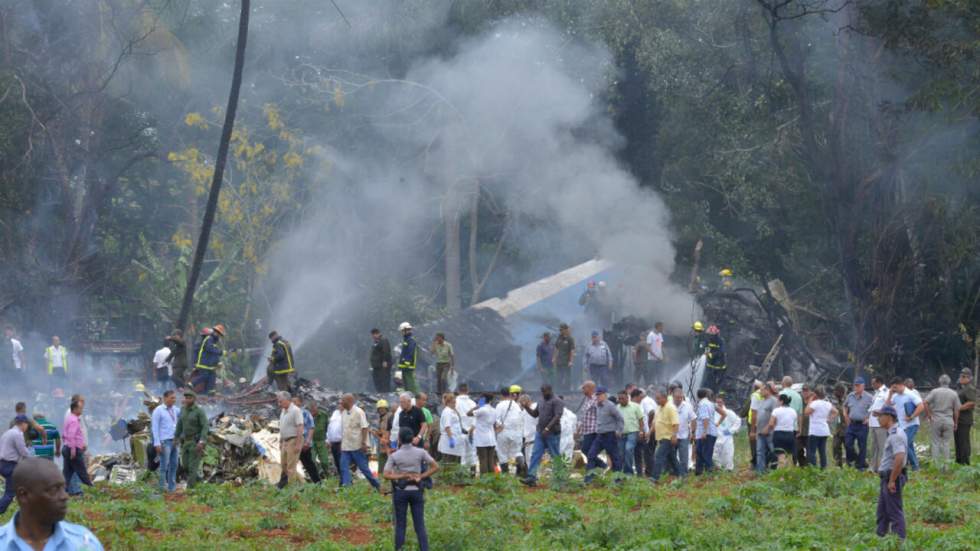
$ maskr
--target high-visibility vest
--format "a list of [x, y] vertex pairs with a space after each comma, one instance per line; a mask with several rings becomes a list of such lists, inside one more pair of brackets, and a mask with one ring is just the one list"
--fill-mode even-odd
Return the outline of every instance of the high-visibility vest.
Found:
[[[48, 361], [47, 366], [49, 375], [53, 375], [54, 369], [53, 359], [54, 355], [58, 353], [58, 350], [52, 345], [47, 348], [45, 355]], [[67, 349], [63, 346], [59, 346], [62, 363], [62, 367], [66, 375], [68, 372], [68, 364]]]
[[203, 364], [202, 361], [203, 355], [205, 351], [206, 346], [209, 340], [213, 338], [211, 335], [209, 335], [202, 339], [197, 358], [196, 367], [200, 369], [211, 370], [215, 370], [217, 366], [211, 366]]
[[[413, 351], [412, 357], [410, 361], [406, 360], [402, 360], [398, 365], [399, 369], [406, 370], [414, 370], [417, 364], [418, 348], [417, 343], [414, 343], [415, 347]], [[402, 344], [403, 350], [408, 344], [408, 340], [403, 338]]]
[[272, 373], [278, 375], [291, 373], [295, 371], [293, 363], [293, 357], [290, 345], [284, 339], [280, 339], [275, 342], [274, 346], [281, 346], [287, 362], [287, 368], [283, 370], [276, 370]]

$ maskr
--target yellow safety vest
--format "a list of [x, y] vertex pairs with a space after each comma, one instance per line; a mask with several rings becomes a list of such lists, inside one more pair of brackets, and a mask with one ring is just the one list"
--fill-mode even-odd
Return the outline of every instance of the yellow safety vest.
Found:
[[[54, 356], [57, 352], [53, 345], [46, 348], [46, 357], [48, 361], [47, 366], [49, 375], [53, 375], [54, 370], [53, 359]], [[62, 360], [62, 367], [66, 375], [68, 372], [68, 363], [67, 350], [64, 346], [60, 346], [60, 353]]]
[[[217, 366], [208, 366], [201, 363], [204, 351], [208, 340], [213, 337], [209, 335], [202, 340], [198, 355], [197, 357], [196, 368], [208, 370], [215, 370]], [[222, 356], [225, 354], [222, 350]]]
[[281, 339], [276, 342], [274, 346], [282, 346], [287, 362], [287, 369], [274, 371], [272, 373], [277, 375], [290, 373], [295, 371], [293, 364], [293, 359], [292, 355], [291, 348], [284, 340]]

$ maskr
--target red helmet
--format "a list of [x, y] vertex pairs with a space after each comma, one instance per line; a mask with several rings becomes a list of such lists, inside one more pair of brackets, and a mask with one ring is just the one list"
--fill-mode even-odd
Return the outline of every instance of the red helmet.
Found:
[[717, 325], [710, 325], [707, 330], [707, 333], [711, 335], [716, 335], [720, 334], [720, 331]]

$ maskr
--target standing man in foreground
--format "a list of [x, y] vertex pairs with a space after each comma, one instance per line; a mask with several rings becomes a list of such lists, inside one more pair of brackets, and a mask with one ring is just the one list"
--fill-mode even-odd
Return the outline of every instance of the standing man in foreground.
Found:
[[536, 432], [532, 454], [528, 470], [528, 477], [521, 481], [528, 486], [534, 486], [537, 481], [537, 471], [544, 454], [547, 449], [553, 463], [553, 469], [560, 468], [563, 464], [563, 460], [560, 450], [561, 428], [560, 422], [564, 409], [564, 402], [554, 394], [551, 385], [541, 385], [542, 400], [536, 407], [532, 408], [530, 398], [523, 399], [520, 405], [531, 417], [537, 418]]
[[[375, 489], [380, 491], [380, 483], [373, 475], [368, 464], [367, 453], [370, 449], [369, 432], [370, 425], [367, 420], [365, 412], [355, 404], [354, 395], [347, 393], [341, 398], [342, 428], [343, 433], [341, 445], [340, 473], [342, 486], [350, 486], [352, 482], [351, 463], [355, 464], [362, 474]], [[417, 434], [413, 429], [413, 435]]]
[[392, 497], [395, 520], [395, 549], [399, 550], [404, 546], [407, 523], [407, 509], [411, 508], [414, 531], [418, 540], [420, 551], [428, 551], [428, 540], [424, 520], [424, 493], [422, 480], [427, 479], [438, 470], [438, 463], [423, 449], [412, 445], [413, 435], [409, 429], [403, 429], [398, 436], [399, 447], [391, 455], [382, 467], [384, 478], [392, 482], [393, 490]]
[[[86, 433], [82, 430], [80, 418], [83, 412], [84, 402], [73, 402], [70, 406], [70, 413], [63, 428], [63, 445], [62, 450], [64, 479], [66, 484], [71, 480], [73, 476], [77, 476], [82, 484], [93, 486], [89, 476], [85, 461], [85, 453], [87, 449]], [[76, 495], [82, 495], [80, 490]]]
[[571, 335], [569, 326], [565, 323], [561, 323], [559, 327], [559, 334], [555, 342], [555, 377], [556, 379], [555, 388], [562, 392], [571, 390], [571, 378], [572, 368], [576, 352], [576, 344], [574, 339]]
[[930, 420], [931, 434], [931, 452], [934, 465], [945, 469], [950, 459], [951, 445], [954, 433], [959, 421], [961, 404], [956, 392], [949, 388], [952, 379], [947, 375], [943, 374], [938, 379], [939, 387], [932, 390], [924, 400], [926, 407], [926, 417]]
[[391, 392], [391, 369], [392, 361], [391, 346], [389, 340], [381, 334], [380, 329], [374, 328], [371, 331], [372, 342], [369, 362], [372, 373], [372, 379], [377, 393], [386, 393]]
[[285, 391], [278, 391], [276, 395], [280, 412], [279, 422], [280, 428], [280, 446], [282, 473], [277, 488], [282, 489], [288, 484], [301, 482], [297, 469], [297, 464], [299, 460], [303, 445], [303, 437], [305, 426], [302, 412], [298, 406], [293, 402], [289, 393]]
[[[859, 470], [867, 470], [867, 442], [871, 412], [874, 399], [869, 393], [865, 392], [865, 381], [863, 377], [857, 377], [854, 381], [853, 391], [846, 397], [843, 406], [843, 415], [846, 428], [844, 447], [847, 464]], [[857, 451], [853, 448], [857, 443]], [[811, 464], [814, 458], [810, 458]]]
[[16, 468], [11, 479], [7, 482], [19, 505], [19, 511], [0, 530], [0, 549], [5, 551], [10, 549], [23, 550], [29, 549], [59, 551], [102, 551], [103, 547], [97, 538], [85, 527], [64, 521], [68, 506], [68, 496], [65, 490], [65, 481], [53, 463], [39, 458], [30, 457], [23, 460]]
[[174, 390], [166, 390], [163, 396], [163, 403], [154, 409], [151, 419], [151, 431], [153, 444], [160, 462], [158, 471], [160, 491], [174, 492], [176, 488], [176, 475], [178, 464], [179, 452], [174, 440], [178, 417], [180, 416], [180, 410], [175, 407], [176, 397]]
[[209, 428], [207, 417], [202, 408], [196, 404], [196, 394], [191, 390], [184, 391], [183, 408], [179, 415], [174, 436], [175, 440], [179, 442], [181, 451], [180, 462], [184, 465], [187, 475], [187, 487], [192, 488], [197, 484], [201, 473], [201, 465]]
[[622, 470], [618, 441], [624, 430], [624, 419], [617, 406], [608, 400], [608, 392], [605, 387], [601, 386], [596, 389], [596, 437], [587, 453], [588, 460], [584, 482], [589, 483], [595, 476], [595, 470], [600, 469], [598, 459], [599, 452], [605, 451], [610, 460], [612, 469], [614, 473]]
[[957, 394], [961, 403], [959, 420], [955, 430], [954, 439], [956, 454], [956, 462], [963, 465], [969, 465], [972, 451], [970, 437], [974, 419], [973, 413], [977, 398], [977, 390], [972, 381], [973, 375], [969, 368], [963, 368], [960, 374], [959, 381], [960, 387]]
[[29, 457], [30, 453], [27, 448], [24, 435], [29, 425], [29, 419], [24, 415], [17, 415], [13, 426], [0, 437], [0, 473], [3, 477], [5, 482], [5, 491], [0, 503], [0, 515], [4, 514], [15, 496], [15, 485], [12, 478], [14, 472], [18, 464]]
[[653, 422], [653, 436], [657, 441], [653, 468], [650, 476], [654, 482], [658, 481], [662, 473], [669, 468], [671, 472], [678, 472], [676, 447], [678, 442], [679, 419], [676, 408], [667, 395], [662, 389], [656, 389], [654, 398], [658, 405]]
[[404, 322], [399, 325], [399, 330], [402, 334], [401, 350], [398, 367], [401, 373], [404, 388], [409, 392], [416, 394], [420, 391], [415, 376], [418, 355], [417, 344], [412, 334], [413, 328], [409, 322]]
[[906, 482], [905, 468], [907, 451], [909, 445], [905, 432], [898, 428], [898, 420], [899, 412], [892, 406], [886, 405], [878, 413], [880, 424], [887, 431], [888, 437], [879, 470], [880, 484], [877, 512], [877, 535], [884, 538], [890, 530], [903, 540], [907, 537], [902, 497], [902, 490]]

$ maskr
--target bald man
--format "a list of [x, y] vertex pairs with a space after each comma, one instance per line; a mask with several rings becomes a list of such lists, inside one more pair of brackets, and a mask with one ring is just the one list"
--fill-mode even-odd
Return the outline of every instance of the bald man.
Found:
[[19, 510], [6, 525], [0, 528], [0, 549], [84, 549], [94, 551], [102, 551], [103, 547], [97, 538], [85, 527], [63, 521], [67, 512], [69, 496], [66, 492], [65, 480], [57, 466], [51, 461], [36, 457], [28, 457], [19, 462], [13, 474], [11, 482], [14, 487]]

